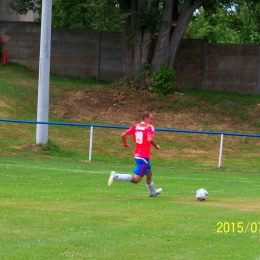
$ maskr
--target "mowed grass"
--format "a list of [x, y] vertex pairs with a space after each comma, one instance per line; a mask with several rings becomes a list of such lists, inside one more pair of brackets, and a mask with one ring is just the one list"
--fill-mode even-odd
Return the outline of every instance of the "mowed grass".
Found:
[[[108, 173], [112, 170], [124, 173], [132, 173], [132, 165], [115, 163], [91, 163], [52, 159], [33, 159], [1, 156], [0, 179], [0, 259], [146, 259], [259, 259], [260, 255], [259, 238], [260, 232], [259, 171], [242, 170], [238, 171], [234, 168], [220, 170], [215, 167], [196, 168], [186, 167], [176, 168], [153, 166], [155, 186], [163, 188], [163, 193], [158, 197], [150, 198], [144, 181], [136, 185], [129, 183], [117, 181], [112, 187], [107, 187]], [[196, 200], [195, 191], [201, 187], [206, 188], [210, 194], [207, 200], [202, 202]]]
[[[28, 124], [0, 123], [0, 259], [132, 259], [247, 259], [260, 260], [259, 242], [260, 228], [259, 178], [260, 173], [259, 154], [260, 138], [225, 136], [221, 169], [217, 169], [219, 156], [220, 135], [156, 132], [156, 139], [162, 148], [158, 151], [152, 151], [152, 162], [155, 186], [163, 188], [163, 194], [151, 199], [143, 181], [137, 185], [118, 181], [111, 187], [107, 188], [107, 182], [111, 169], [123, 173], [131, 173], [134, 167], [133, 156], [133, 142], [129, 139], [132, 149], [124, 149], [121, 144], [120, 134], [122, 129], [94, 128], [92, 162], [88, 162], [90, 131], [89, 127], [49, 126], [49, 142], [45, 145], [35, 145], [36, 126]], [[168, 107], [173, 114], [181, 112], [183, 119], [196, 108], [201, 119], [191, 128], [198, 130], [259, 133], [259, 96], [229, 93], [186, 90], [183, 98], [172, 96], [172, 102]], [[38, 73], [16, 64], [0, 67], [0, 117], [24, 120], [36, 120]], [[50, 121], [55, 122], [74, 121], [65, 116], [59, 117], [54, 108], [65, 92], [82, 90], [86, 93], [111, 90], [109, 84], [75, 78], [51, 76], [51, 98]], [[109, 121], [100, 120], [98, 116], [98, 105], [93, 106], [91, 121], [75, 121], [85, 123], [94, 123], [117, 124]], [[195, 197], [196, 190], [202, 187], [208, 190], [209, 196], [205, 202], [198, 202]], [[233, 120], [228, 129], [224, 125], [218, 129], [214, 128], [223, 121], [209, 121], [223, 115], [230, 115], [225, 121]], [[157, 120], [165, 113], [156, 108], [155, 127], [161, 127]], [[130, 125], [129, 121], [124, 117], [122, 125]], [[169, 121], [173, 120], [169, 113]]]

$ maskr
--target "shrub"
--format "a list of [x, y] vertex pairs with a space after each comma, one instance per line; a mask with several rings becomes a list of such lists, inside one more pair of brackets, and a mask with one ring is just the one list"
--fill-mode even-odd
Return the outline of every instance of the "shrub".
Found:
[[174, 69], [171, 67], [166, 66], [168, 65], [162, 64], [157, 71], [154, 72], [151, 79], [151, 85], [150, 90], [155, 93], [159, 94], [161, 96], [165, 96], [163, 95], [174, 93], [175, 89], [174, 82], [175, 78], [176, 78]]

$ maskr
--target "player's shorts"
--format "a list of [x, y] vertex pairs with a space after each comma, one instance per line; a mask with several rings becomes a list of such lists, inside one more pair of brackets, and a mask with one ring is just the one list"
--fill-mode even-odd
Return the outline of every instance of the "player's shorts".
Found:
[[136, 166], [133, 172], [137, 175], [141, 177], [145, 176], [147, 172], [149, 172], [151, 170], [150, 159], [148, 158], [143, 158], [135, 157]]

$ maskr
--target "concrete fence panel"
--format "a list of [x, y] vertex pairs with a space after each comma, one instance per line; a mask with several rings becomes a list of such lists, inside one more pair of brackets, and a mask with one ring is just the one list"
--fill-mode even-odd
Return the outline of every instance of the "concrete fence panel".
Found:
[[[202, 40], [197, 40], [183, 39], [178, 50], [174, 67], [179, 85], [189, 88], [194, 88], [208, 90], [229, 91], [247, 94], [260, 94], [260, 45], [222, 44], [208, 43], [206, 39]], [[62, 76], [79, 76], [83, 78], [89, 78], [93, 77], [103, 80], [115, 80], [124, 76], [122, 60], [121, 34], [100, 33], [96, 31], [85, 29], [52, 29], [51, 54], [51, 73]], [[40, 33], [40, 24], [32, 22], [12, 22], [0, 21], [0, 37], [2, 37], [2, 52], [7, 49], [9, 61], [18, 63], [32, 68], [38, 71], [39, 63]]]

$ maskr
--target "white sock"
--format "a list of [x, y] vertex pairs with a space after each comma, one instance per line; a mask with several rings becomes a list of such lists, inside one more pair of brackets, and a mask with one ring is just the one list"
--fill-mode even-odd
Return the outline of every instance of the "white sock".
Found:
[[156, 193], [154, 186], [154, 184], [152, 181], [151, 184], [146, 184], [147, 187], [150, 193], [150, 195], [155, 195]]
[[120, 180], [130, 182], [132, 179], [132, 175], [130, 174], [122, 174], [116, 173], [115, 177], [116, 177], [117, 180]]

